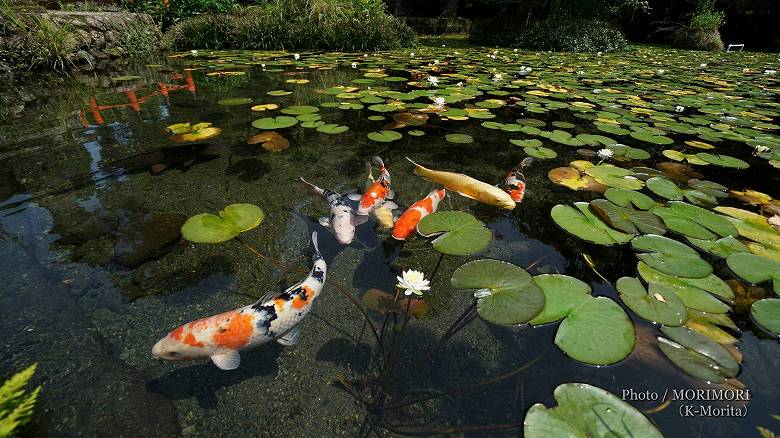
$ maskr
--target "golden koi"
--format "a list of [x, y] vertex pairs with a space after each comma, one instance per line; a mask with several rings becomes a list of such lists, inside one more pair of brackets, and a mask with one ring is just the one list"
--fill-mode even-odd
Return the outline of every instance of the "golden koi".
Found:
[[444, 171], [432, 170], [424, 167], [418, 164], [406, 157], [415, 167], [414, 173], [432, 182], [440, 184], [464, 196], [486, 204], [496, 206], [504, 209], [511, 210], [515, 209], [516, 204], [509, 194], [497, 187], [478, 180], [464, 174]]

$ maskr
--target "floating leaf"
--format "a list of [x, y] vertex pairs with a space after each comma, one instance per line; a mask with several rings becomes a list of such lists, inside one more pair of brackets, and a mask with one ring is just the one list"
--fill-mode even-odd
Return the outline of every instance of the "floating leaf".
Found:
[[716, 362], [708, 357], [665, 338], [658, 337], [658, 345], [663, 354], [673, 362], [677, 366], [693, 376], [708, 382], [715, 383], [722, 383], [727, 379], [733, 377]]
[[597, 192], [603, 192], [607, 187], [600, 183], [599, 183], [589, 175], [583, 175], [576, 169], [572, 167], [558, 167], [548, 171], [548, 178], [554, 183], [575, 190], [585, 190]]
[[544, 296], [531, 277], [525, 270], [512, 264], [497, 260], [483, 259], [467, 263], [458, 268], [453, 274], [451, 280], [452, 285], [455, 289], [475, 291], [479, 296], [477, 306], [478, 313], [484, 319], [495, 324], [512, 325], [526, 323], [539, 313], [544, 305]]
[[727, 300], [734, 299], [734, 294], [730, 287], [718, 277], [713, 274], [707, 277], [699, 279], [671, 276], [654, 269], [640, 261], [637, 265], [637, 270], [642, 279], [649, 284], [657, 283], [671, 288], [689, 309], [716, 314], [724, 314], [732, 308], [717, 298], [713, 294]]
[[368, 133], [367, 136], [370, 139], [374, 141], [386, 143], [398, 140], [402, 138], [402, 134], [394, 131], [384, 130], [382, 131], [376, 131]]
[[609, 201], [622, 207], [628, 207], [632, 205], [641, 210], [647, 210], [656, 205], [654, 200], [643, 193], [631, 190], [615, 188], [610, 188], [604, 192], [604, 195]]
[[219, 216], [206, 213], [196, 215], [191, 217], [182, 225], [181, 232], [183, 237], [189, 241], [197, 243], [220, 243], [231, 239], [240, 233], [256, 227], [264, 220], [265, 214], [259, 207], [251, 204], [231, 204], [221, 211]]
[[279, 108], [279, 104], [269, 103], [267, 104], [261, 104], [253, 106], [250, 108], [252, 111], [259, 112], [269, 110], [274, 110]]
[[687, 237], [687, 240], [693, 245], [711, 254], [721, 258], [726, 258], [732, 254], [749, 252], [749, 250], [742, 242], [731, 236], [727, 236], [716, 240], [705, 240]]
[[486, 249], [492, 239], [492, 231], [486, 228], [485, 224], [466, 212], [452, 211], [443, 211], [431, 214], [422, 219], [417, 225], [417, 229], [420, 234], [426, 237], [436, 234], [444, 233], [432, 241], [434, 249], [443, 254], [463, 256], [478, 253]]
[[749, 167], [748, 163], [740, 159], [726, 155], [716, 154], [704, 152], [696, 153], [696, 157], [711, 164], [723, 167], [735, 168], [740, 169], [745, 169]]
[[780, 335], [780, 299], [773, 298], [769, 299], [764, 299], [756, 301], [751, 305], [750, 314], [753, 320], [764, 330], [775, 335]]
[[347, 126], [335, 124], [325, 124], [317, 127], [317, 131], [328, 134], [337, 134], [345, 132], [349, 129]]
[[701, 258], [697, 252], [681, 242], [662, 236], [650, 234], [634, 238], [631, 242], [632, 248], [642, 251], [648, 251], [637, 256], [649, 266], [669, 275], [693, 278], [703, 278], [712, 274], [712, 266]]
[[454, 143], [465, 144], [473, 142], [473, 137], [467, 134], [462, 134], [455, 133], [451, 134], [447, 134], [444, 139], [449, 142]]
[[659, 438], [663, 437], [654, 424], [635, 408], [618, 397], [603, 389], [583, 383], [565, 383], [556, 388], [554, 394], [558, 407], [546, 408], [541, 402], [531, 406], [524, 419], [523, 437], [530, 438], [571, 437], [628, 437]]
[[286, 116], [278, 116], [276, 117], [272, 117], [256, 119], [252, 124], [253, 127], [266, 130], [287, 128], [295, 125], [300, 121], [294, 117]]
[[666, 229], [661, 221], [653, 213], [641, 210], [637, 210], [630, 207], [621, 207], [605, 199], [598, 199], [590, 202], [590, 208], [599, 218], [614, 228], [629, 234], [639, 234], [643, 233], [656, 234], [664, 234]]
[[682, 200], [684, 195], [682, 190], [675, 183], [664, 177], [651, 177], [646, 182], [647, 188], [657, 195], [669, 200]]
[[737, 275], [743, 279], [753, 284], [758, 284], [768, 281], [772, 281], [774, 293], [780, 296], [780, 262], [761, 256], [753, 254], [741, 253], [729, 255], [726, 261], [730, 269]]
[[216, 104], [223, 106], [231, 106], [244, 105], [248, 104], [252, 102], [252, 98], [244, 98], [238, 97], [236, 98], [228, 98], [220, 99]]
[[294, 115], [310, 114], [318, 112], [320, 109], [314, 106], [304, 105], [299, 105], [297, 106], [292, 106], [281, 109], [281, 112], [285, 114]]
[[736, 376], [739, 372], [739, 365], [732, 355], [721, 345], [706, 336], [694, 331], [687, 327], [669, 327], [663, 326], [660, 331], [673, 341], [684, 347], [692, 350], [707, 357], [715, 362], [721, 367], [724, 374], [730, 377]]
[[283, 96], [288, 95], [293, 93], [291, 91], [281, 90], [273, 90], [266, 93], [268, 95], [277, 97], [279, 96]]
[[543, 274], [534, 277], [534, 282], [541, 288], [545, 295], [544, 307], [540, 313], [530, 321], [531, 324], [536, 325], [544, 324], [560, 320], [570, 313], [586, 299], [591, 298], [590, 294], [591, 290], [590, 286], [586, 283], [578, 279], [569, 276], [557, 274]]
[[719, 237], [734, 236], [738, 234], [737, 230], [724, 216], [718, 215], [708, 210], [682, 202], [669, 202], [667, 207], [656, 207], [651, 210], [652, 213], [662, 218], [667, 227], [672, 230], [696, 239], [713, 240]]
[[644, 187], [644, 182], [633, 176], [634, 174], [631, 170], [609, 165], [598, 165], [585, 169], [585, 173], [591, 176], [598, 182], [607, 186], [632, 190], [638, 190]]
[[649, 290], [646, 290], [639, 279], [631, 277], [623, 277], [617, 280], [616, 287], [624, 303], [639, 316], [649, 321], [669, 326], [681, 326], [687, 319], [687, 309], [685, 305], [671, 288], [657, 283], [650, 283]]
[[556, 205], [551, 211], [551, 216], [554, 221], [566, 231], [586, 241], [602, 245], [610, 245], [626, 243], [634, 236], [614, 230], [602, 221], [597, 218], [588, 208], [589, 204], [584, 202], [578, 202], [574, 204], [576, 208], [564, 205]]
[[189, 131], [185, 131], [185, 124], [171, 125], [175, 127], [176, 131], [182, 133], [172, 136], [170, 139], [176, 142], [189, 142], [206, 140], [217, 136], [222, 132], [221, 128], [211, 126], [211, 123], [199, 123], [194, 125], [191, 125]]

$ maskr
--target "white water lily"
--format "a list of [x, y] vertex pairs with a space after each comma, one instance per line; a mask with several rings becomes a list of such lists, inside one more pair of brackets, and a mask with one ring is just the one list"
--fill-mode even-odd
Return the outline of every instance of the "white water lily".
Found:
[[762, 145], [756, 145], [754, 149], [754, 155], [766, 152], [770, 150], [770, 148], [766, 146]]
[[357, 68], [357, 64], [356, 62], [352, 62], [351, 65], [351, 67], [354, 68], [352, 69]]
[[598, 51], [597, 54], [597, 56], [602, 56], [603, 52], [602, 51]]
[[415, 56], [415, 52], [410, 52], [410, 57], [414, 57]]
[[263, 63], [262, 62], [261, 67], [264, 71], [266, 67], [266, 65], [267, 64]]
[[593, 88], [592, 93], [597, 94], [601, 93], [604, 91], [601, 89], [594, 89]]
[[367, 55], [369, 54], [364, 54], [363, 56], [364, 58], [369, 56]]
[[663, 69], [662, 69], [658, 69], [657, 72], [658, 75], [662, 75], [667, 71]]
[[675, 107], [675, 111], [679, 113], [681, 113], [685, 111], [685, 107], [680, 105], [678, 105]]
[[776, 227], [780, 227], [780, 215], [774, 215], [768, 219], [768, 223]]
[[702, 69], [706, 68], [707, 66], [707, 64], [705, 63], [701, 63], [703, 64], [700, 64], [699, 68]]
[[300, 58], [300, 54], [296, 53], [293, 56], [295, 60], [299, 60]]
[[457, 87], [462, 87], [464, 86], [463, 82], [459, 82], [457, 83], [456, 84]]
[[777, 71], [772, 69], [768, 69], [764, 71], [765, 76], [766, 75], [774, 75], [778, 72]]
[[614, 151], [608, 148], [603, 148], [597, 151], [597, 153], [598, 157], [602, 159], [608, 159], [614, 156]]
[[525, 66], [521, 66], [519, 72], [520, 75], [524, 76], [528, 74], [532, 71], [532, 68]]
[[516, 48], [512, 51], [517, 52], [518, 52], [518, 49]]
[[503, 78], [502, 74], [500, 73], [495, 73], [493, 77], [492, 76], [492, 81], [495, 82], [501, 81]]
[[447, 46], [444, 44], [442, 44], [441, 47], [443, 47], [443, 48]]
[[428, 75], [427, 80], [430, 84], [435, 86], [438, 85], [439, 79], [438, 81], [438, 77], [434, 76], [429, 76]]
[[446, 103], [445, 98], [441, 97], [433, 97], [432, 99], [435, 106], [439, 107], [443, 107], [445, 104]]
[[440, 64], [439, 63], [439, 60], [435, 59], [434, 59], [433, 63], [436, 65]]
[[407, 270], [402, 272], [402, 276], [397, 276], [398, 284], [396, 286], [404, 290], [404, 294], [408, 296], [413, 294], [421, 296], [423, 291], [430, 290], [429, 284], [430, 282], [424, 278], [424, 273], [416, 270]]
[[196, 55], [198, 52], [198, 50], [192, 50], [190, 52], [192, 55]]

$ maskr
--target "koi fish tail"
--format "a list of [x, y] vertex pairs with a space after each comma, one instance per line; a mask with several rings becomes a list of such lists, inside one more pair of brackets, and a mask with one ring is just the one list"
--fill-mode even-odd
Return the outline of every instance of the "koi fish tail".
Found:
[[385, 166], [382, 159], [380, 157], [376, 156], [375, 156], [373, 157], [372, 158], [372, 162], [380, 168], [380, 172], [384, 170]]
[[299, 177], [299, 180], [310, 187], [311, 189], [317, 193], [322, 194], [324, 193], [324, 190], [313, 184], [306, 181], [303, 177]]
[[531, 165], [533, 163], [534, 159], [534, 158], [529, 156], [529, 157], [524, 158], [520, 163], [518, 167], [522, 170], [526, 167]]
[[320, 257], [321, 259], [321, 254], [318, 245], [318, 236], [316, 231], [315, 230], [312, 234], [312, 241], [315, 251], [316, 256]]
[[412, 160], [408, 157], [404, 157], [415, 166], [414, 172], [416, 175], [425, 177], [425, 175], [421, 172], [423, 172], [428, 169], [418, 164]]

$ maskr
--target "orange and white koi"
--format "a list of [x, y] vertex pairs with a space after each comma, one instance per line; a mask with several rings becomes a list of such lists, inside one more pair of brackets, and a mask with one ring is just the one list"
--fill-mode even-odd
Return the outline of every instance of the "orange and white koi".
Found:
[[421, 219], [436, 211], [440, 202], [446, 195], [446, 189], [440, 189], [433, 191], [424, 198], [414, 203], [399, 217], [394, 226], [392, 234], [395, 239], [400, 240], [404, 240], [412, 235]]
[[391, 180], [389, 172], [380, 157], [373, 157], [372, 160], [379, 168], [380, 175], [378, 179], [373, 182], [362, 196], [359, 201], [357, 212], [358, 215], [368, 215], [375, 209], [381, 206], [393, 198], [394, 194], [391, 190]]
[[526, 185], [526, 179], [523, 173], [525, 167], [529, 165], [533, 161], [533, 157], [526, 157], [515, 167], [508, 173], [503, 183], [500, 187], [517, 203], [522, 202], [525, 193]]
[[152, 354], [158, 358], [175, 361], [211, 358], [215, 365], [224, 370], [236, 369], [240, 363], [240, 351], [254, 348], [272, 341], [276, 341], [283, 345], [294, 345], [301, 334], [297, 325], [309, 312], [316, 298], [321, 294], [326, 278], [327, 265], [320, 253], [317, 244], [317, 236], [316, 232], [311, 235], [315, 251], [312, 270], [305, 279], [281, 293], [275, 292], [269, 293], [253, 304], [241, 308], [191, 322], [175, 329], [155, 344], [152, 349]]

